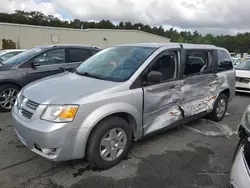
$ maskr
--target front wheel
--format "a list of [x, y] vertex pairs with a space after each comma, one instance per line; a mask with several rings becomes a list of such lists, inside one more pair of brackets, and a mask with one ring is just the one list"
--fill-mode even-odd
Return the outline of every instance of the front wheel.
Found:
[[221, 121], [224, 117], [227, 109], [228, 103], [228, 99], [226, 95], [222, 93], [218, 96], [218, 97], [216, 101], [215, 102], [213, 110], [209, 116], [210, 119], [216, 122]]
[[15, 85], [11, 84], [5, 84], [0, 86], [0, 111], [3, 112], [7, 112], [11, 111], [12, 108], [14, 104], [18, 93], [19, 93], [20, 89], [20, 88]]
[[99, 123], [90, 136], [88, 143], [87, 156], [88, 161], [95, 167], [101, 169], [106, 169], [111, 167], [115, 165], [127, 156], [132, 143], [132, 129], [130, 125], [123, 119], [118, 117], [109, 117]]

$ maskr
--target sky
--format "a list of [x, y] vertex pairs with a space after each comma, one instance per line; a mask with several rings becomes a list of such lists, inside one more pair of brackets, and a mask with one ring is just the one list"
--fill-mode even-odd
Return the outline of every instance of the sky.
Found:
[[12, 13], [16, 10], [33, 11], [39, 11], [47, 15], [51, 14], [63, 20], [71, 20], [75, 18], [86, 21], [98, 21], [103, 19], [112, 21], [113, 23], [117, 23], [121, 21], [129, 21], [133, 23], [138, 22], [152, 26], [157, 26], [161, 25], [167, 29], [172, 27], [178, 30], [188, 30], [192, 31], [196, 30], [203, 34], [212, 33], [213, 35], [224, 34], [231, 34], [233, 35], [239, 32], [245, 32], [250, 31], [250, 23], [249, 19], [250, 15], [250, 5], [249, 0], [0, 0], [0, 12]]

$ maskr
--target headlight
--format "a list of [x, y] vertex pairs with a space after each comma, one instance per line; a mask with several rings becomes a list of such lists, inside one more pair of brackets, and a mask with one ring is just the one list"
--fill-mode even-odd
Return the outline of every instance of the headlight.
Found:
[[73, 121], [74, 118], [77, 112], [79, 106], [77, 105], [48, 105], [43, 112], [41, 116], [41, 119], [54, 122], [69, 122]]

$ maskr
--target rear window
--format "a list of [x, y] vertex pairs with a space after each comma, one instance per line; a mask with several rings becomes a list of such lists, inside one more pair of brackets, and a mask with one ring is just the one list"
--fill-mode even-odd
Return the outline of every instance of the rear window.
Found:
[[230, 54], [223, 50], [218, 50], [218, 61], [217, 68], [218, 66], [218, 71], [224, 71], [233, 69], [233, 65], [232, 60], [230, 56]]
[[90, 50], [90, 54], [93, 55], [99, 52], [100, 51], [102, 50]]
[[69, 62], [80, 62], [84, 61], [90, 57], [90, 55], [88, 51], [89, 50], [84, 49], [80, 49], [74, 48], [76, 49], [71, 48], [73, 49], [68, 49]]

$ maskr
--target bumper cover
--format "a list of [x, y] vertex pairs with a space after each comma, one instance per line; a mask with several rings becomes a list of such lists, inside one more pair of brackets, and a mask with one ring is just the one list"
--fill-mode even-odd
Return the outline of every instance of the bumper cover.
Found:
[[236, 84], [236, 91], [239, 92], [250, 93], [250, 83], [248, 83], [236, 82], [235, 86]]
[[[39, 119], [31, 122], [25, 122], [14, 113], [12, 111], [12, 117], [15, 132], [22, 143], [26, 146], [32, 151], [48, 159], [55, 161], [64, 161], [68, 160], [84, 158], [85, 152], [85, 148], [89, 131], [89, 128], [70, 129], [71, 124], [63, 123], [56, 123], [44, 121]], [[48, 149], [53, 149], [56, 151], [52, 154], [49, 155], [42, 151], [44, 150], [40, 150], [35, 146], [38, 146], [43, 149], [47, 150]]]

